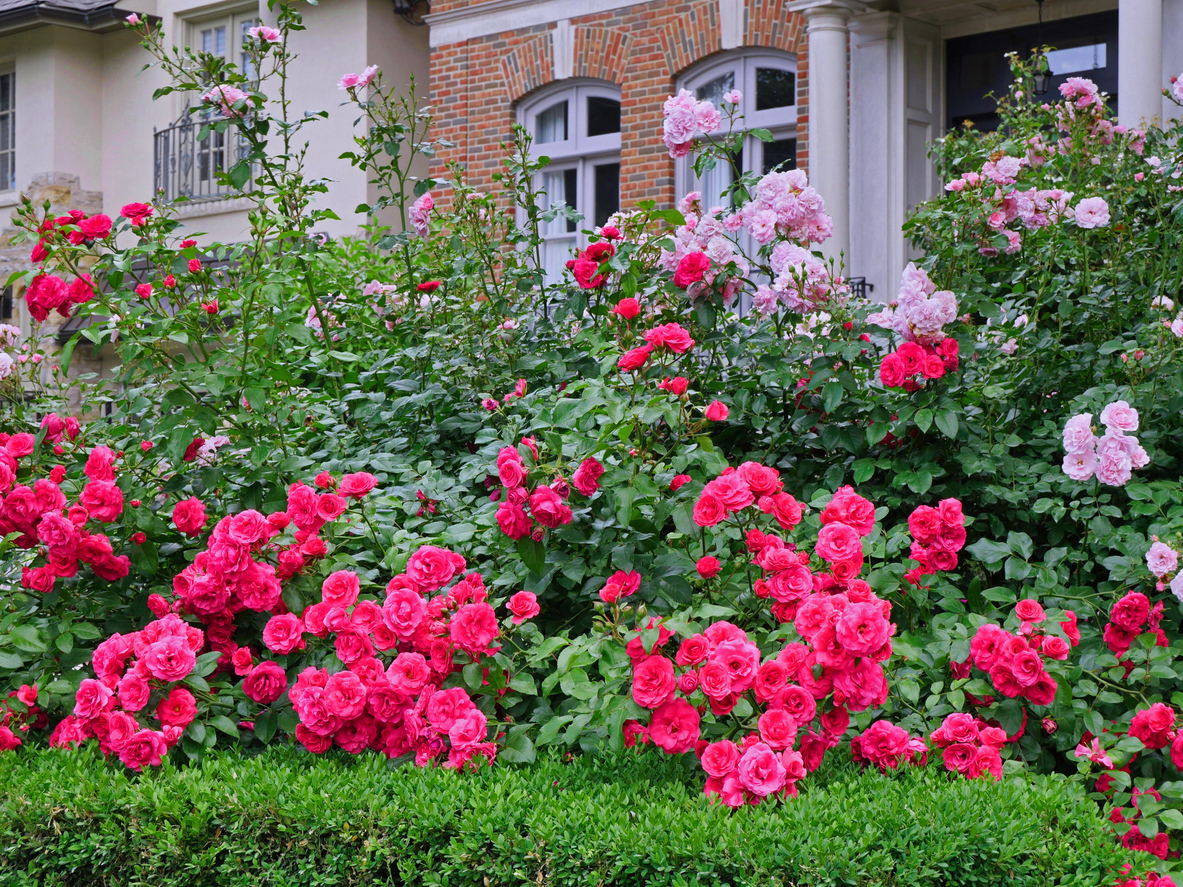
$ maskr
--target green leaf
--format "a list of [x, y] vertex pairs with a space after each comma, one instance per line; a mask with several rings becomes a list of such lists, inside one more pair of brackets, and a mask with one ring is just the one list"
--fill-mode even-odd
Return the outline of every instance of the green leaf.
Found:
[[923, 432], [927, 432], [932, 425], [934, 418], [934, 413], [929, 409], [925, 408], [919, 410], [915, 415], [914, 420], [917, 427]]
[[0, 668], [11, 669], [15, 670], [23, 667], [23, 660], [14, 653], [0, 652]]
[[509, 763], [529, 764], [535, 762], [535, 753], [534, 746], [528, 734], [529, 724], [511, 727], [504, 746], [497, 757]]
[[516, 545], [519, 556], [530, 572], [537, 576], [541, 576], [545, 561], [545, 549], [541, 542], [533, 539], [532, 537], [527, 536], [518, 540]]
[[946, 409], [935, 414], [935, 424], [942, 434], [951, 439], [956, 439], [959, 428], [958, 419], [955, 411], [951, 409]]
[[237, 726], [231, 719], [224, 715], [220, 715], [210, 720], [208, 724], [217, 730], [236, 739], [239, 737], [239, 731]]
[[12, 627], [9, 632], [12, 643], [16, 648], [27, 652], [41, 653], [47, 651], [47, 645], [36, 628], [29, 625], [20, 625]]

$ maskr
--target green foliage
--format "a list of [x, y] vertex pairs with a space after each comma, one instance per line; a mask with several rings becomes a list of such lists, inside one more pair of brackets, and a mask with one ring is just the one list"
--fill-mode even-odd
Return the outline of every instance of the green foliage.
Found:
[[98, 754], [45, 751], [25, 760], [1, 756], [0, 873], [12, 885], [242, 885], [474, 885], [776, 885], [808, 887], [944, 887], [948, 885], [1091, 886], [1111, 883], [1130, 854], [1113, 845], [1097, 808], [1064, 779], [1032, 776], [994, 784], [952, 779], [937, 766], [884, 777], [832, 761], [795, 804], [729, 810], [703, 802], [688, 760], [650, 754], [564, 758], [550, 754], [528, 769], [501, 767], [461, 775], [441, 769], [390, 768], [377, 758], [317, 757], [277, 747], [253, 758], [222, 752], [193, 767], [163, 769], [138, 778], [103, 766]]

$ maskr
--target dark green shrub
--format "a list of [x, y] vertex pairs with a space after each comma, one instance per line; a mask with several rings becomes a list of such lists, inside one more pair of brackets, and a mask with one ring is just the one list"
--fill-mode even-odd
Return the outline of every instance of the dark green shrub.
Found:
[[1014, 778], [998, 783], [970, 782], [947, 774], [939, 767], [915, 768], [887, 777], [830, 761], [794, 803], [729, 810], [703, 800], [692, 760], [654, 754], [580, 757], [568, 762], [551, 755], [529, 769], [494, 768], [461, 777], [445, 769], [391, 769], [378, 758], [317, 757], [274, 747], [256, 758], [230, 752], [213, 754], [195, 767], [165, 767], [139, 778], [109, 766], [92, 750], [0, 757], [0, 779], [6, 790], [0, 813], [0, 878], [8, 885], [258, 885], [399, 884], [432, 885], [808, 885], [1110, 885], [1131, 853], [1115, 846], [1096, 805], [1065, 780], [1045, 777]]

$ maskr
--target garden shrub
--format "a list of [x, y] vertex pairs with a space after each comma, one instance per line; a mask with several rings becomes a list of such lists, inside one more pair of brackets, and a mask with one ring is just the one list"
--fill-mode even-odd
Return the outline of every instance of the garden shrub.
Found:
[[1061, 777], [1022, 777], [995, 784], [951, 779], [941, 768], [914, 769], [893, 777], [866, 776], [834, 758], [792, 806], [754, 806], [734, 812], [698, 801], [697, 781], [684, 761], [654, 754], [589, 756], [567, 760], [550, 752], [529, 768], [484, 768], [461, 777], [443, 770], [388, 769], [380, 759], [309, 758], [277, 746], [253, 758], [220, 751], [192, 768], [165, 767], [146, 780], [106, 767], [95, 753], [39, 752], [22, 763], [8, 755], [0, 764], [6, 794], [0, 810], [0, 870], [10, 884], [158, 885], [469, 884], [485, 887], [510, 884], [753, 885], [1082, 885], [1109, 884], [1132, 855], [1106, 839], [1106, 825], [1097, 808]]

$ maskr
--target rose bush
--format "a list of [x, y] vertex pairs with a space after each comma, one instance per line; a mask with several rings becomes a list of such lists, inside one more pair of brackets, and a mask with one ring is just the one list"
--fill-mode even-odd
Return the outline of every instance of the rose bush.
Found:
[[[114, 219], [21, 206], [35, 269], [21, 280], [32, 316], [75, 314], [89, 321], [60, 354], [5, 336], [0, 380], [12, 418], [0, 460], [6, 591], [0, 633], [0, 677], [15, 694], [5, 712], [6, 745], [47, 727], [60, 745], [92, 740], [133, 767], [151, 766], [174, 747], [198, 757], [223, 735], [250, 744], [288, 735], [317, 752], [331, 745], [462, 766], [481, 757], [528, 761], [535, 743], [699, 751], [707, 792], [731, 805], [785, 795], [845, 736], [856, 759], [886, 772], [939, 753], [946, 768], [971, 778], [1023, 768], [1072, 772], [1112, 810], [1125, 843], [1167, 855], [1183, 826], [1177, 661], [1183, 490], [1179, 481], [1182, 244], [1179, 125], [1133, 133], [1114, 124], [1096, 87], [1076, 79], [1057, 101], [1033, 105], [1021, 63], [997, 134], [954, 133], [934, 149], [948, 192], [918, 207], [907, 230], [924, 252], [883, 305], [855, 300], [840, 266], [815, 251], [831, 234], [824, 201], [800, 169], [734, 176], [728, 195], [685, 194], [674, 209], [645, 203], [592, 230], [561, 280], [542, 272], [540, 226], [572, 210], [541, 209], [528, 135], [516, 131], [494, 194], [477, 192], [457, 169], [447, 181], [414, 179], [411, 161], [433, 150], [429, 115], [375, 69], [341, 79], [362, 124], [350, 160], [368, 171], [377, 192], [365, 236], [333, 243], [313, 237], [322, 185], [306, 176], [295, 138], [315, 137], [316, 114], [293, 118], [278, 97], [291, 61], [283, 35], [303, 26], [295, 10], [282, 6], [276, 41], [258, 34], [251, 80], [224, 59], [166, 49], [155, 26], [134, 25], [178, 89], [203, 88], [216, 132], [239, 131], [251, 150], [224, 178], [253, 203], [251, 239], [235, 247], [184, 240], [169, 206], [129, 203]], [[743, 125], [742, 95], [717, 108], [679, 95], [666, 104], [666, 145], [698, 168], [733, 162]], [[112, 409], [103, 423], [65, 419], [66, 367], [77, 344], [116, 349], [122, 394], [88, 381], [71, 383]]]

